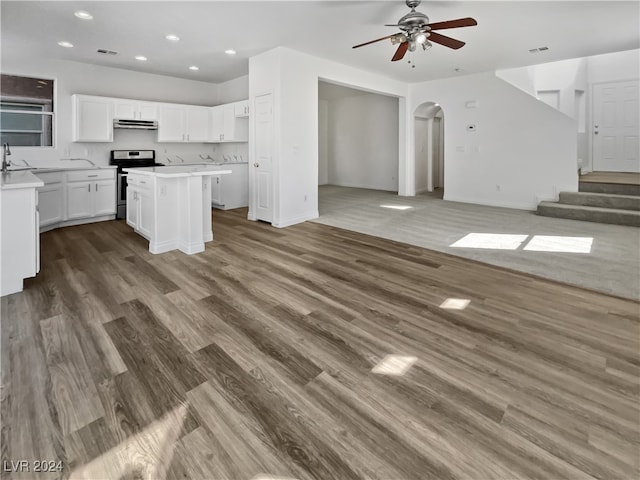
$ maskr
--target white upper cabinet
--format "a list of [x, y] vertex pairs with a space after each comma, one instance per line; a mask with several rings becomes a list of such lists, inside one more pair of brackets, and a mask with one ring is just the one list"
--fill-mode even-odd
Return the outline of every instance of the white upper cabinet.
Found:
[[172, 104], [162, 104], [159, 106], [158, 125], [158, 142], [185, 142], [185, 126], [184, 109], [182, 105]]
[[113, 120], [137, 120], [158, 121], [157, 141], [168, 143], [200, 142], [248, 142], [249, 102], [244, 101], [211, 107], [141, 101], [137, 100], [81, 95], [73, 95], [73, 142], [113, 142]]
[[124, 99], [113, 99], [114, 105], [114, 119], [141, 120], [158, 120], [158, 104], [154, 102], [148, 102]]
[[169, 104], [161, 104], [159, 108], [158, 127], [158, 142], [205, 142], [209, 140], [209, 108], [205, 107]]
[[80, 95], [72, 95], [72, 106], [73, 110], [72, 121], [72, 140], [75, 142], [113, 142], [113, 103], [111, 98]]
[[[248, 142], [248, 116], [240, 117], [236, 115], [238, 108], [238, 103], [249, 103], [247, 102], [238, 102], [229, 104], [221, 105], [211, 108], [211, 141], [215, 143], [228, 142]], [[240, 111], [245, 111], [243, 106]]]
[[246, 101], [242, 101], [234, 103], [235, 116], [238, 117], [248, 117], [249, 115], [249, 104], [248, 100], [244, 100]]
[[193, 142], [205, 142], [209, 140], [209, 133], [210, 129], [209, 124], [209, 107], [191, 106], [187, 106], [185, 109], [185, 125], [186, 141]]

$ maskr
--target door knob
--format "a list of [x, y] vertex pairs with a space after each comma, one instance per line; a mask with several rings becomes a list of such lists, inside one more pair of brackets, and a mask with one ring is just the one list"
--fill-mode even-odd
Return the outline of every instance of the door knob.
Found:
[[259, 163], [255, 162], [257, 163], [254, 163], [254, 167], [258, 168], [259, 167]]

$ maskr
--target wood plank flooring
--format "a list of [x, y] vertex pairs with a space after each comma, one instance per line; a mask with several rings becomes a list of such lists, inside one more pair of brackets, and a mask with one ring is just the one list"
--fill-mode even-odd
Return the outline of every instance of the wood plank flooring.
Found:
[[[37, 278], [26, 281], [26, 291], [2, 298], [1, 353], [1, 434], [2, 478], [283, 479], [634, 479], [640, 476], [640, 304], [421, 248], [312, 223], [281, 229], [246, 220], [246, 210], [214, 211], [214, 240], [201, 255], [188, 256], [179, 252], [151, 255], [147, 243], [120, 220], [66, 228], [42, 234], [42, 270]], [[36, 460], [63, 462], [63, 472], [33, 472]], [[449, 298], [469, 301], [465, 309], [446, 309], [440, 305]], [[26, 459], [31, 472], [14, 467]]]

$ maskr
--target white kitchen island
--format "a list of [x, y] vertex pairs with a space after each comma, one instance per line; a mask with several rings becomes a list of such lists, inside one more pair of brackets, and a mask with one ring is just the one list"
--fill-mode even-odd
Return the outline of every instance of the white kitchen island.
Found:
[[194, 254], [204, 251], [205, 243], [213, 240], [211, 201], [211, 177], [233, 173], [219, 166], [201, 165], [185, 165], [122, 169], [128, 176], [126, 222], [138, 233], [149, 240], [149, 252], [156, 254], [178, 249], [187, 254]]

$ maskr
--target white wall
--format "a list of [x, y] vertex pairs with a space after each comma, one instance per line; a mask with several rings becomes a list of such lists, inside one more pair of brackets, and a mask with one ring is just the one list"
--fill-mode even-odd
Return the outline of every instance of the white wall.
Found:
[[334, 185], [383, 190], [398, 192], [398, 98], [374, 94], [365, 94], [333, 99], [328, 102], [328, 182]]
[[[464, 202], [534, 210], [540, 199], [553, 198], [558, 190], [577, 190], [575, 121], [539, 101], [491, 73], [484, 73], [411, 85], [411, 112], [424, 102], [438, 102], [445, 113], [445, 167], [445, 199]], [[468, 101], [476, 101], [476, 108], [465, 107]], [[477, 127], [471, 133], [466, 127], [471, 124]], [[408, 144], [413, 148], [413, 137]], [[413, 159], [413, 150], [408, 158]]]
[[[138, 130], [115, 130], [113, 143], [72, 143], [72, 123], [71, 94], [84, 94], [200, 105], [216, 105], [220, 102], [219, 87], [215, 84], [66, 61], [28, 58], [13, 58], [9, 55], [4, 55], [0, 66], [3, 73], [56, 79], [56, 135], [55, 148], [12, 147], [12, 161], [16, 162], [23, 159], [35, 165], [55, 165], [63, 157], [86, 157], [98, 164], [108, 165], [110, 149], [155, 149], [160, 162], [168, 156], [178, 155], [188, 160], [197, 160], [200, 154], [221, 158], [222, 154], [241, 155], [246, 160], [248, 156], [247, 144], [214, 144], [156, 143], [157, 132]], [[247, 99], [246, 78], [225, 83], [223, 91], [227, 97], [245, 92], [242, 98]]]
[[640, 49], [631, 50], [587, 57], [587, 64], [588, 78], [590, 84], [606, 82], [623, 81], [636, 79], [640, 77]]
[[429, 187], [428, 180], [428, 150], [430, 147], [428, 136], [428, 130], [429, 118], [414, 117], [415, 125], [414, 135], [415, 141], [415, 189], [416, 193], [422, 193], [428, 191]]
[[[407, 94], [408, 86], [404, 83], [342, 64], [304, 54], [290, 49], [279, 47], [250, 59], [249, 87], [251, 102], [257, 94], [269, 91], [275, 94], [274, 170], [274, 214], [273, 225], [281, 227], [304, 221], [318, 216], [318, 200], [317, 195], [319, 155], [318, 150], [318, 80], [324, 80], [375, 92], [403, 97]], [[405, 113], [404, 102], [400, 100], [398, 109], [401, 113], [397, 135], [399, 139], [398, 158], [406, 158]], [[253, 139], [254, 132], [250, 127], [250, 145]], [[402, 190], [405, 180], [401, 176], [400, 183]], [[399, 165], [402, 176], [404, 165]], [[250, 206], [250, 219], [253, 210]], [[250, 152], [250, 161], [254, 160]]]
[[249, 77], [247, 75], [222, 83], [218, 84], [218, 103], [221, 104], [230, 103], [238, 101], [245, 100], [249, 97]]
[[318, 185], [325, 185], [329, 183], [329, 101], [327, 100], [319, 99], [318, 108], [318, 139], [319, 143], [318, 148]]

